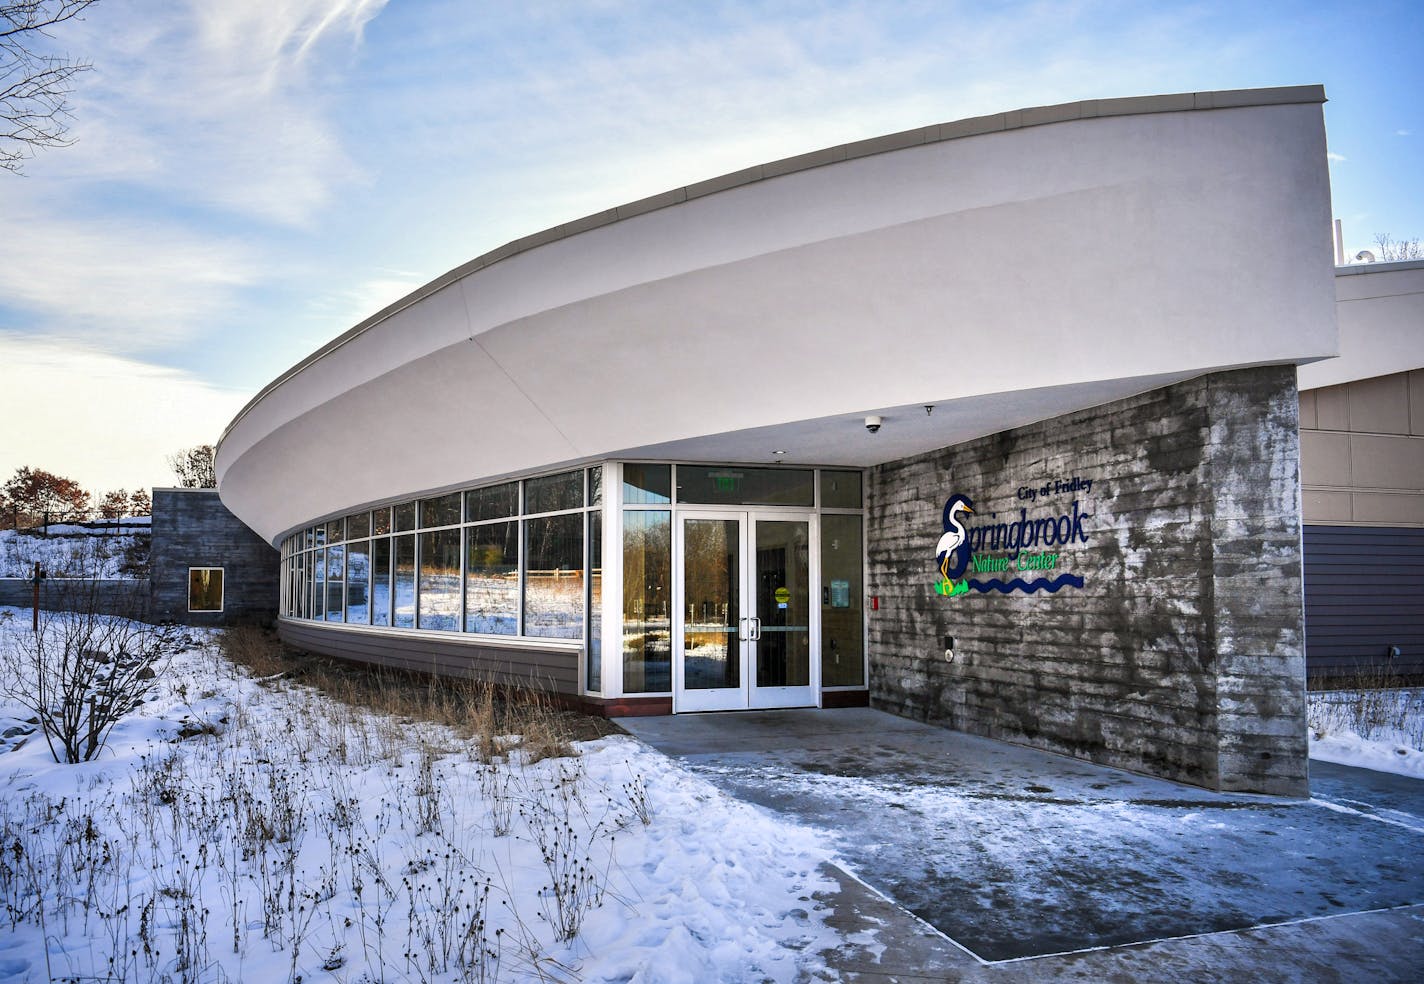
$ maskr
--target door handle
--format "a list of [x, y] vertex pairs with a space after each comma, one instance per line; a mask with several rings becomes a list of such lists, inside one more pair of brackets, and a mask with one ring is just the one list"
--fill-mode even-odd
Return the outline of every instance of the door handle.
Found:
[[751, 617], [748, 619], [751, 624], [750, 641], [759, 641], [761, 637], [761, 619], [758, 617]]
[[747, 624], [750, 620], [746, 617], [739, 618], [738, 635], [738, 640], [744, 642], [749, 640], [750, 636]]

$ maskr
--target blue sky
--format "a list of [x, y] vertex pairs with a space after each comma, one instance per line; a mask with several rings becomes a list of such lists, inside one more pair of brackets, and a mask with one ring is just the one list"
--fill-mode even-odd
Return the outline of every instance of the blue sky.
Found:
[[959, 3], [383, 2], [379, 0], [105, 0], [58, 35], [57, 47], [93, 61], [74, 98], [76, 146], [36, 156], [22, 177], [0, 174], [0, 387], [0, 480], [25, 463], [74, 477], [92, 489], [170, 483], [163, 456], [180, 447], [214, 441], [233, 414], [266, 382], [325, 341], [428, 279], [506, 241], [613, 205], [766, 160], [927, 123], [1087, 98], [1323, 82], [1334, 204], [1352, 253], [1380, 233], [1424, 238], [1424, 56], [1424, 3]]

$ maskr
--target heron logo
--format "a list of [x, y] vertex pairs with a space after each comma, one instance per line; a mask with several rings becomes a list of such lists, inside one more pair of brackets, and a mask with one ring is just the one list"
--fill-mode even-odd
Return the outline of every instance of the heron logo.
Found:
[[[1041, 591], [1055, 593], [1065, 586], [1081, 588], [1085, 582], [1080, 574], [1064, 572], [1052, 577], [1042, 576], [1027, 580], [1020, 576], [979, 579], [966, 576], [972, 568], [974, 573], [1045, 572], [1057, 569], [1063, 556], [1062, 548], [1089, 541], [1088, 521], [1093, 515], [1083, 511], [1075, 498], [1071, 512], [1059, 516], [1029, 519], [1026, 509], [1020, 509], [1020, 518], [1010, 522], [984, 523], [966, 529], [963, 518], [974, 514], [973, 502], [968, 496], [957, 492], [948, 498], [943, 509], [943, 532], [935, 548], [936, 562], [940, 576], [935, 585], [936, 594], [952, 598], [970, 591], [1009, 594], [1016, 591], [1031, 594]], [[1003, 548], [1011, 552], [1001, 555], [985, 552]], [[1030, 553], [1032, 547], [1042, 548]]]

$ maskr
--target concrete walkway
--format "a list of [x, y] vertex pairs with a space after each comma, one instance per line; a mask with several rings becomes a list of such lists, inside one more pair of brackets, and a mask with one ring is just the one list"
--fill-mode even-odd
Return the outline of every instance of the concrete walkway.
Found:
[[1424, 960], [1424, 782], [1313, 763], [1311, 801], [1218, 794], [920, 724], [868, 709], [783, 711], [620, 719], [623, 728], [731, 793], [815, 829], [844, 862], [828, 871], [841, 887], [821, 900], [846, 942], [826, 960], [845, 979], [920, 981], [1153, 980], [1418, 981]]

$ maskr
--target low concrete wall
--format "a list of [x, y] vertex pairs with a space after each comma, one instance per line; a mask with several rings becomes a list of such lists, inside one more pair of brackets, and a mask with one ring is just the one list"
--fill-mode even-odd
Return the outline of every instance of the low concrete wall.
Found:
[[[868, 486], [869, 592], [882, 600], [869, 619], [872, 705], [906, 716], [1211, 788], [1299, 795], [1308, 793], [1298, 452], [1298, 406], [1293, 367], [1268, 367], [1217, 374], [872, 469]], [[963, 516], [979, 559], [957, 580], [964, 593], [946, 593], [935, 561], [946, 502], [953, 492], [969, 496], [975, 512]], [[954, 660], [945, 658], [947, 637], [954, 638]]]
[[[94, 609], [98, 613], [147, 618], [150, 610], [150, 582], [146, 579], [102, 579], [98, 580], [47, 578], [41, 584], [41, 609], [49, 611]], [[28, 578], [0, 578], [0, 606], [13, 606], [28, 609], [33, 605], [33, 584]]]

